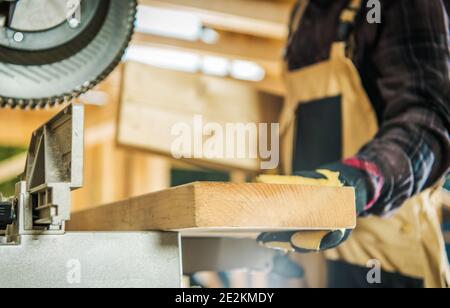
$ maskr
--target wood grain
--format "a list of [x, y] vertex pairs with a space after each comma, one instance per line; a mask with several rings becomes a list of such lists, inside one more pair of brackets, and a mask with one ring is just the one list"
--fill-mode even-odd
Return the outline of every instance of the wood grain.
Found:
[[234, 233], [285, 230], [326, 230], [340, 228], [354, 228], [356, 223], [354, 190], [350, 188], [341, 188], [312, 186], [265, 184], [243, 184], [198, 182], [190, 184], [84, 211], [73, 213], [72, 218], [68, 225], [68, 230], [75, 231], [132, 231], [155, 230], [189, 232], [207, 232]]

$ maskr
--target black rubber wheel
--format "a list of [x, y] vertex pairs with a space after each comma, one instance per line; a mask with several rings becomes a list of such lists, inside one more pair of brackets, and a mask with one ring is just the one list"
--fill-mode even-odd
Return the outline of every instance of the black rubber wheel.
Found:
[[[10, 49], [3, 52], [0, 47], [0, 107], [41, 108], [69, 101], [92, 88], [110, 74], [120, 61], [132, 37], [137, 7], [137, 0], [100, 0], [102, 3], [100, 7], [103, 11], [97, 13], [95, 23], [77, 37], [63, 46], [47, 50], [27, 51]], [[9, 59], [5, 56], [9, 54]]]

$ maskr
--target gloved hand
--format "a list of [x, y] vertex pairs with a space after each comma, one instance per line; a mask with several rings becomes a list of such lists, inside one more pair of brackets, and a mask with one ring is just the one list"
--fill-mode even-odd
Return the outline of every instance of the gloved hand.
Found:
[[[302, 172], [298, 173], [293, 176], [279, 176], [263, 175], [258, 178], [259, 183], [314, 185], [340, 187], [347, 186], [354, 187], [356, 192], [356, 209], [357, 215], [361, 215], [373, 205], [380, 194], [383, 181], [376, 167], [366, 163], [359, 166], [353, 163], [354, 167], [344, 163], [336, 163], [311, 172]], [[322, 231], [303, 231], [293, 232], [263, 233], [258, 238], [258, 242], [265, 247], [290, 252], [302, 252], [300, 253], [315, 252], [335, 248], [346, 240], [351, 235], [351, 230], [340, 229], [342, 230]], [[378, 181], [373, 189], [373, 183], [371, 178], [368, 174], [369, 170], [371, 175], [379, 176]], [[367, 171], [366, 169], [361, 167], [367, 167]]]

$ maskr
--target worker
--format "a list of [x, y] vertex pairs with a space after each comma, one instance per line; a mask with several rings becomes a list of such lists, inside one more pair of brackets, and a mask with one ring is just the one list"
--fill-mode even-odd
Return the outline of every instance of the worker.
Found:
[[[440, 181], [449, 170], [450, 160], [450, 71], [449, 18], [443, 0], [379, 0], [381, 21], [373, 22], [374, 1], [350, 0], [300, 0], [295, 7], [291, 23], [291, 31], [286, 52], [286, 76], [287, 98], [281, 118], [283, 171], [287, 176], [261, 176], [260, 181], [272, 183], [291, 183], [355, 187], [358, 220], [356, 230], [335, 230], [331, 232], [287, 232], [262, 234], [258, 240], [263, 246], [297, 252], [326, 251], [330, 287], [448, 287], [450, 283], [450, 271], [443, 238], [437, 213]], [[381, 281], [367, 281], [368, 263], [381, 265]]]

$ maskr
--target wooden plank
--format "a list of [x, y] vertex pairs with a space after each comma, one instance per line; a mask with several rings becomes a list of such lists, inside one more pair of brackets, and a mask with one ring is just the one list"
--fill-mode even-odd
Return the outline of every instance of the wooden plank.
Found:
[[[218, 123], [225, 131], [226, 123], [277, 123], [282, 102], [281, 98], [263, 94], [238, 82], [231, 81], [179, 72], [164, 70], [131, 62], [126, 64], [124, 75], [123, 93], [119, 117], [118, 134], [117, 140], [120, 145], [161, 155], [172, 157], [172, 146], [177, 137], [172, 134], [172, 128], [180, 122], [191, 126], [195, 116], [202, 116], [204, 123]], [[208, 159], [189, 159], [189, 162], [195, 163], [201, 166], [223, 169], [236, 169], [251, 172], [260, 171], [260, 160], [252, 158], [230, 158], [225, 157]], [[252, 148], [252, 152], [258, 152], [256, 148]], [[208, 142], [206, 136], [203, 143]]]
[[354, 228], [356, 223], [354, 190], [350, 188], [342, 188], [293, 185], [259, 184], [241, 184], [198, 182], [119, 202], [80, 212], [73, 213], [72, 218], [68, 225], [68, 230], [75, 231], [131, 231], [154, 230], [199, 232], [248, 232], [287, 230], [324, 230], [340, 228]]
[[288, 23], [290, 14], [292, 7], [292, 3], [283, 1], [261, 0], [257, 1], [241, 0], [146, 0], [140, 0], [140, 4], [184, 11], [196, 14], [202, 21], [204, 25], [218, 29], [229, 31], [279, 39], [285, 39], [288, 34]]

